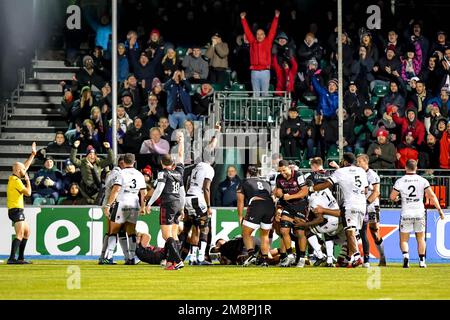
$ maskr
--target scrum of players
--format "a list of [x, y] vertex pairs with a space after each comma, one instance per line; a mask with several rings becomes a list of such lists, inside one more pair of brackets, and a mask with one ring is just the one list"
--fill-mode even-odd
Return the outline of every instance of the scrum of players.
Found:
[[[220, 238], [208, 251], [209, 243], [211, 210], [211, 183], [214, 177], [213, 157], [204, 156], [203, 161], [196, 164], [185, 184], [183, 180], [184, 170], [184, 138], [182, 133], [176, 137], [179, 145], [177, 157], [163, 156], [161, 160], [163, 170], [159, 172], [156, 187], [148, 191], [143, 175], [134, 168], [134, 155], [128, 154], [119, 158], [119, 166], [113, 169], [105, 183], [104, 213], [108, 220], [108, 231], [104, 238], [102, 254], [98, 264], [115, 264], [112, 257], [118, 241], [121, 246], [127, 265], [133, 265], [141, 261], [151, 264], [160, 264], [167, 270], [178, 270], [184, 267], [184, 260], [189, 256], [189, 265], [210, 265], [211, 261], [205, 257], [215, 255], [225, 264], [236, 263], [245, 266], [255, 265], [265, 267], [272, 265], [303, 268], [305, 265], [354, 268], [359, 266], [370, 267], [369, 256], [369, 243], [366, 232], [368, 228], [379, 252], [379, 266], [386, 266], [382, 236], [378, 233], [380, 218], [380, 179], [376, 172], [370, 169], [368, 156], [363, 154], [356, 157], [351, 153], [345, 153], [340, 164], [332, 163], [336, 170], [332, 172], [324, 170], [321, 157], [310, 159], [311, 172], [305, 174], [285, 160], [280, 160], [276, 165], [276, 177], [259, 176], [257, 167], [250, 165], [247, 170], [246, 177], [237, 188], [237, 210], [243, 237], [227, 242]], [[408, 240], [410, 232], [415, 232], [417, 241], [420, 267], [425, 267], [425, 210], [423, 202], [425, 194], [437, 208], [442, 220], [444, 214], [435, 195], [426, 180], [416, 174], [417, 164], [414, 160], [408, 160], [406, 167], [406, 175], [396, 181], [390, 197], [393, 202], [401, 200], [400, 245], [404, 258], [403, 267], [409, 268]], [[150, 236], [135, 232], [139, 214], [149, 214], [151, 206], [160, 198], [160, 226], [165, 245], [163, 249], [148, 245]], [[275, 233], [280, 239], [280, 247], [270, 248]], [[218, 140], [214, 136], [206, 149], [213, 151]], [[341, 248], [339, 253], [335, 259], [335, 248]], [[359, 251], [359, 241], [363, 244], [363, 252]], [[252, 236], [259, 228], [259, 238]]]

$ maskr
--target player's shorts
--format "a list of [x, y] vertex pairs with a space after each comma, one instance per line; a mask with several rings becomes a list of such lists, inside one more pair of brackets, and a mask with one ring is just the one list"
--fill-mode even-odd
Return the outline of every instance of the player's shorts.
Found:
[[[380, 221], [380, 207], [378, 206], [376, 206], [372, 208], [371, 207], [368, 207], [368, 222], [371, 223], [379, 223]], [[370, 211], [369, 209], [370, 208]]]
[[173, 201], [171, 202], [161, 203], [160, 208], [160, 225], [167, 225], [178, 224], [182, 209], [180, 201]]
[[165, 257], [165, 253], [164, 249], [160, 248], [146, 248], [140, 245], [136, 248], [136, 256], [143, 262], [153, 265], [159, 265], [161, 262]]
[[13, 222], [14, 225], [17, 222], [25, 221], [24, 209], [20, 208], [10, 208], [12, 209], [8, 209], [8, 215], [9, 219]]
[[194, 217], [199, 217], [203, 216], [207, 214], [207, 207], [206, 202], [203, 196], [200, 197], [191, 195], [187, 195], [186, 199], [185, 200], [185, 207], [187, 211], [189, 216]]
[[337, 232], [339, 228], [339, 218], [337, 217], [332, 216], [328, 216], [324, 219], [326, 220], [320, 224], [310, 228], [310, 231], [315, 234], [327, 234], [331, 236], [337, 233]]
[[345, 226], [344, 224], [345, 229], [354, 228], [358, 229], [359, 231], [362, 227], [363, 223], [365, 214], [365, 210], [364, 210], [357, 208], [345, 208], [345, 215], [344, 213], [345, 221]]
[[243, 224], [244, 225], [255, 230], [259, 228], [266, 230], [271, 230], [274, 217], [275, 208], [274, 204], [272, 200], [266, 199], [268, 200], [253, 200], [247, 208], [246, 215], [244, 219]]
[[133, 224], [137, 224], [137, 221], [139, 216], [139, 212], [140, 208], [135, 205], [128, 205], [121, 202], [117, 202], [112, 206], [111, 211], [110, 220], [118, 224], [123, 224], [127, 222]]
[[400, 232], [405, 233], [409, 233], [413, 232], [416, 233], [425, 232], [426, 220], [425, 222], [425, 217], [424, 215], [422, 216], [405, 217], [401, 216], [400, 221]]
[[297, 218], [305, 219], [305, 217], [306, 207], [294, 207], [288, 206], [290, 207], [283, 207], [283, 209], [281, 215], [282, 216], [286, 216], [292, 218], [292, 219]]

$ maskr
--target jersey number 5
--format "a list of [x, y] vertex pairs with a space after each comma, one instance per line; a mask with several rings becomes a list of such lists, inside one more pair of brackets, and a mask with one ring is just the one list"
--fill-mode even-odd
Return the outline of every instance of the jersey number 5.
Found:
[[360, 179], [360, 176], [355, 176], [355, 185], [359, 188], [361, 187], [362, 183]]

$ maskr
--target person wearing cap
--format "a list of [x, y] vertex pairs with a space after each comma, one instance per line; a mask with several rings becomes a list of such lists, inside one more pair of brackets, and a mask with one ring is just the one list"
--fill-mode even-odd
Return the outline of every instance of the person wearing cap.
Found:
[[355, 81], [350, 81], [348, 85], [348, 89], [344, 92], [343, 103], [344, 107], [347, 111], [351, 118], [356, 118], [363, 111], [362, 107], [369, 102], [365, 95], [360, 92], [358, 85]]
[[429, 133], [431, 128], [436, 126], [437, 121], [442, 117], [441, 111], [439, 106], [437, 102], [432, 102], [427, 105], [426, 112], [424, 120], [424, 125], [427, 133]]
[[388, 86], [388, 82], [392, 80], [401, 80], [401, 74], [402, 64], [399, 58], [396, 54], [395, 48], [393, 45], [389, 45], [386, 50], [386, 54], [377, 61], [375, 61], [375, 65], [372, 70], [376, 80], [371, 82], [370, 86], [371, 92], [376, 85], [384, 85]]
[[140, 52], [136, 49], [129, 49], [129, 61], [132, 67], [132, 69], [138, 81], [138, 84], [147, 92], [150, 90], [153, 79], [158, 76], [161, 69], [161, 62], [164, 54], [164, 50], [157, 46], [154, 55], [150, 60], [148, 53], [144, 52]]
[[410, 130], [406, 135], [405, 138], [402, 143], [400, 143], [397, 147], [396, 160], [397, 158], [396, 168], [401, 169], [405, 167], [407, 161], [411, 159], [418, 161], [419, 157], [419, 153], [414, 143], [414, 138], [413, 134]]
[[[328, 119], [336, 117], [336, 111], [338, 108], [338, 80], [334, 78], [329, 80], [328, 83], [327, 89], [321, 85], [317, 76], [312, 76], [312, 85], [319, 97], [319, 102], [317, 106], [316, 113], [323, 115], [324, 119]], [[320, 74], [319, 70], [316, 74], [318, 73]]]
[[357, 116], [353, 132], [354, 132], [356, 142], [355, 143], [355, 148], [366, 150], [370, 143], [372, 139], [372, 133], [375, 127], [377, 120], [377, 116], [373, 109], [371, 105], [367, 104], [361, 108], [362, 112], [359, 114]]
[[368, 97], [369, 95], [369, 83], [375, 79], [373, 75], [370, 71], [374, 68], [375, 62], [372, 58], [367, 55], [367, 49], [363, 46], [359, 46], [358, 53], [358, 58], [353, 61], [350, 70], [350, 80], [355, 83], [362, 95]]
[[447, 123], [447, 130], [443, 132], [442, 136], [440, 140], [440, 158], [439, 156], [440, 164], [440, 168], [445, 169], [450, 169], [450, 119]]
[[159, 29], [153, 28], [155, 29], [152, 29], [149, 35], [149, 39], [147, 43], [147, 47], [145, 50], [148, 56], [152, 58], [158, 48], [164, 49], [165, 44], [163, 38], [160, 33]]
[[394, 108], [395, 105], [388, 105], [385, 110], [381, 117], [376, 123], [374, 130], [372, 132], [372, 138], [376, 139], [376, 135], [379, 129], [383, 128], [389, 132], [389, 139], [394, 143], [397, 139], [397, 126], [395, 122], [393, 121], [392, 116]]
[[255, 36], [250, 28], [246, 19], [246, 12], [240, 12], [241, 22], [245, 35], [249, 42], [250, 48], [250, 65], [252, 89], [254, 93], [254, 96], [266, 95], [269, 89], [270, 84], [271, 52], [272, 46], [276, 35], [280, 12], [275, 9], [275, 15], [273, 20], [267, 37], [263, 29], [258, 29]]
[[101, 184], [100, 179], [102, 170], [111, 164], [113, 164], [113, 152], [108, 142], [104, 142], [103, 145], [107, 153], [107, 157], [104, 159], [99, 159], [95, 149], [91, 145], [87, 149], [86, 156], [81, 159], [77, 158], [78, 150], [80, 146], [80, 141], [76, 140], [73, 145], [70, 156], [70, 160], [81, 172], [81, 176], [80, 191], [86, 199], [89, 204], [97, 203], [97, 197], [99, 193]]
[[208, 63], [202, 56], [202, 52], [200, 46], [196, 45], [186, 51], [188, 55], [184, 58], [182, 62], [182, 66], [185, 71], [185, 77], [192, 83], [201, 83], [205, 81], [208, 77], [209, 71]]
[[62, 175], [60, 171], [55, 167], [53, 158], [50, 156], [46, 156], [43, 168], [40, 169], [36, 174], [33, 180], [33, 192], [31, 196], [33, 201], [33, 205], [53, 205], [57, 203], [59, 196], [59, 190], [61, 190], [62, 184]]
[[123, 91], [127, 91], [131, 94], [132, 98], [133, 104], [137, 106], [141, 106], [143, 105], [145, 100], [144, 97], [144, 90], [142, 87], [142, 82], [140, 86], [135, 75], [131, 73], [129, 74], [128, 74], [127, 78], [122, 84], [119, 91], [119, 95], [122, 96]]
[[402, 64], [401, 76], [403, 80], [407, 82], [413, 77], [419, 75], [422, 68], [422, 51], [419, 43], [416, 41], [406, 46], [405, 53], [405, 57], [400, 57]]
[[158, 98], [158, 102], [162, 109], [164, 109], [164, 114], [166, 115], [165, 111], [167, 107], [167, 94], [163, 89], [163, 84], [159, 78], [155, 77], [152, 82], [152, 88], [149, 94], [149, 95], [153, 95], [157, 97]]
[[72, 91], [78, 94], [82, 88], [88, 86], [89, 88], [93, 85], [99, 89], [103, 88], [106, 84], [106, 82], [101, 75], [95, 68], [93, 56], [87, 55], [82, 58], [82, 66], [76, 73], [72, 81]]
[[399, 83], [398, 81], [393, 79], [389, 83], [389, 90], [387, 94], [383, 97], [381, 98], [379, 106], [379, 114], [383, 114], [385, 112], [388, 105], [395, 105], [398, 107], [400, 116], [401, 115], [402, 117], [404, 113], [405, 102], [405, 98], [401, 91], [400, 93]]
[[122, 101], [121, 105], [125, 110], [126, 114], [128, 115], [130, 119], [133, 119], [141, 113], [141, 106], [139, 105], [134, 104], [133, 97], [133, 96], [130, 91], [126, 90], [122, 92], [121, 97], [121, 101]]
[[[272, 63], [272, 67], [275, 72], [276, 76], [276, 84], [275, 91], [286, 91], [290, 93], [294, 92], [295, 79], [297, 75], [298, 65], [295, 56], [294, 52], [288, 44], [289, 40], [288, 36], [284, 32], [280, 32], [277, 36], [273, 48]], [[283, 95], [281, 92], [274, 94], [279, 96]]]
[[393, 143], [389, 141], [389, 131], [381, 127], [376, 134], [377, 141], [373, 142], [369, 147], [367, 151], [367, 155], [369, 156], [369, 162], [370, 168], [375, 169], [395, 169], [396, 153], [396, 149]]
[[127, 78], [129, 73], [129, 67], [128, 58], [126, 54], [126, 48], [124, 43], [119, 43], [118, 46], [118, 53], [117, 51], [118, 57], [117, 63], [118, 65], [118, 75], [117, 73], [118, 78], [118, 82], [120, 83], [124, 82]]
[[60, 197], [64, 197], [68, 195], [70, 190], [70, 185], [73, 183], [81, 184], [81, 173], [70, 160], [71, 159], [66, 159], [64, 162], [64, 170], [62, 180], [62, 189], [60, 192]]
[[323, 56], [324, 50], [319, 44], [317, 39], [313, 33], [310, 32], [305, 35], [303, 42], [298, 46], [297, 53], [299, 64], [299, 70], [303, 72], [307, 71], [307, 63], [310, 59], [315, 58], [319, 63]]
[[208, 45], [206, 50], [205, 55], [209, 60], [209, 79], [211, 83], [225, 85], [226, 83], [227, 75], [226, 71], [228, 68], [228, 62], [229, 48], [227, 43], [222, 41], [222, 37], [219, 33], [215, 33], [211, 39], [211, 44]]

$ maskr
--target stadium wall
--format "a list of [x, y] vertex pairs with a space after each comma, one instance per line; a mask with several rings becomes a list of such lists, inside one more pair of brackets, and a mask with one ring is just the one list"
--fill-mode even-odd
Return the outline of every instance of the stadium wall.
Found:
[[[105, 221], [100, 207], [56, 207], [27, 207], [24, 212], [31, 229], [31, 235], [26, 250], [26, 255], [33, 256], [71, 256], [88, 257], [99, 256], [101, 251], [102, 239], [106, 229]], [[437, 211], [429, 209], [427, 217], [427, 259], [437, 261], [450, 258], [450, 214], [444, 220], [440, 220]], [[399, 239], [398, 226], [400, 211], [393, 209], [383, 209], [381, 213], [381, 221], [380, 231], [385, 241], [385, 252], [388, 259], [401, 259], [402, 255], [399, 248]], [[212, 242], [220, 238], [231, 239], [240, 234], [240, 230], [236, 210], [228, 208], [216, 208], [212, 217]], [[140, 217], [137, 227], [138, 231], [152, 234], [152, 245], [163, 246], [164, 241], [159, 230], [159, 210], [155, 207], [150, 215]], [[7, 214], [7, 209], [3, 207], [0, 211], [0, 257], [9, 255], [11, 242], [14, 236], [14, 230]], [[413, 234], [410, 243], [410, 254], [413, 259], [416, 255], [416, 244]], [[372, 257], [377, 258], [376, 248], [369, 234]], [[121, 257], [122, 253], [119, 245], [116, 254]], [[274, 246], [278, 245], [279, 238], [274, 238]]]

